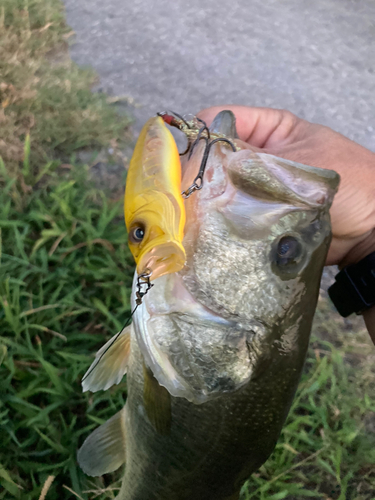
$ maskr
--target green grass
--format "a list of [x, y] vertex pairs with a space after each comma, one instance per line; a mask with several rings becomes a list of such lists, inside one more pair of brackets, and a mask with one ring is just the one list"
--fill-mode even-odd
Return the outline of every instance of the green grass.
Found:
[[78, 468], [75, 457], [78, 443], [95, 427], [124, 404], [125, 384], [95, 398], [81, 391], [80, 380], [95, 352], [105, 340], [116, 332], [129, 313], [129, 297], [133, 264], [127, 249], [121, 202], [113, 202], [91, 184], [89, 167], [75, 166], [75, 152], [84, 147], [93, 153], [108, 145], [116, 151], [127, 140], [129, 117], [119, 116], [104, 95], [90, 92], [97, 76], [91, 71], [78, 68], [68, 57], [66, 44], [72, 33], [65, 22], [61, 0], [0, 0], [0, 381], [0, 499], [19, 498], [23, 500], [44, 498], [43, 485], [56, 476], [47, 493], [48, 500], [76, 498], [67, 488], [86, 498], [83, 489], [99, 491], [114, 482], [116, 476], [90, 481]]
[[[127, 246], [120, 202], [108, 202], [101, 192], [89, 186], [87, 169], [77, 168], [66, 172], [58, 170], [48, 180], [48, 184], [25, 195], [19, 182], [14, 178], [5, 179], [0, 195], [1, 258], [0, 265], [0, 380], [0, 460], [5, 491], [0, 489], [0, 498], [37, 499], [48, 474], [57, 476], [48, 494], [48, 499], [69, 498], [69, 491], [62, 489], [65, 484], [81, 495], [87, 481], [79, 469], [75, 457], [79, 441], [92, 429], [123, 406], [126, 393], [125, 384], [98, 395], [81, 394], [80, 380], [97, 349], [111, 336], [119, 330], [129, 314], [129, 299], [133, 266]], [[21, 197], [24, 205], [19, 208]]]

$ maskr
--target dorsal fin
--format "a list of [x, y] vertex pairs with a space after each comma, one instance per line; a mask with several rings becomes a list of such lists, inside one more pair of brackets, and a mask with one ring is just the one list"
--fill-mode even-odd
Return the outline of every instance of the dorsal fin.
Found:
[[130, 340], [131, 324], [118, 335], [118, 333], [108, 341], [97, 353], [93, 362], [83, 378], [82, 383], [83, 392], [89, 391], [94, 392], [101, 390], [106, 390], [113, 385], [120, 383], [127, 369], [130, 351]]
[[92, 432], [84, 442], [77, 455], [78, 462], [85, 474], [92, 476], [99, 476], [117, 470], [125, 461], [125, 406], [122, 410], [112, 417], [106, 422]]

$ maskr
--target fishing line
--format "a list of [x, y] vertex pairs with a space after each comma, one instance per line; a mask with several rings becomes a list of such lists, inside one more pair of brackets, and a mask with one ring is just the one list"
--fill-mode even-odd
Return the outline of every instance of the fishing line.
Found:
[[[86, 373], [82, 379], [81, 384], [91, 374], [98, 365], [103, 357], [118, 339], [121, 334], [124, 330], [129, 324], [133, 316], [137, 309], [142, 303], [142, 299], [147, 293], [154, 285], [150, 282], [150, 278], [153, 272], [147, 270], [139, 275], [138, 274], [137, 282], [136, 303], [135, 307], [126, 321], [124, 325], [112, 340], [113, 340], [101, 355], [93, 367]], [[146, 286], [146, 290], [142, 290], [142, 286]]]

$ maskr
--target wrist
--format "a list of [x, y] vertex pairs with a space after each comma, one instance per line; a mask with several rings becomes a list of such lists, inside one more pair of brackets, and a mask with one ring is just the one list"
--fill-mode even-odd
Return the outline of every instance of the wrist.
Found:
[[339, 264], [339, 269], [343, 268], [350, 265], [355, 264], [363, 259], [368, 255], [373, 252], [375, 252], [375, 223], [374, 228], [364, 235], [363, 239], [360, 241], [352, 248], [350, 250], [341, 261]]
[[[352, 253], [352, 260], [348, 259], [348, 265], [341, 265], [341, 270], [335, 277], [335, 281], [328, 290], [328, 293], [337, 310], [342, 316], [346, 317], [354, 313], [366, 315], [364, 314], [374, 308], [375, 304], [375, 251], [373, 245], [373, 237], [366, 238], [366, 242], [356, 249], [356, 253]], [[374, 337], [375, 342], [374, 320], [373, 313], [366, 314], [367, 322], [371, 327], [371, 333], [368, 326], [369, 331]]]

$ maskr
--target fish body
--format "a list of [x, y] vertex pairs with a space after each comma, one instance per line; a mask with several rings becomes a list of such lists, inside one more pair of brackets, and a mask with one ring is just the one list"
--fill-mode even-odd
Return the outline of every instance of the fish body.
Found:
[[152, 117], [144, 126], [138, 139], [130, 164], [127, 177], [124, 207], [126, 225], [129, 236], [129, 247], [136, 261], [138, 275], [151, 270], [153, 279], [170, 272], [175, 272], [181, 269], [185, 262], [185, 254], [182, 243], [185, 219], [185, 211], [182, 197], [180, 192], [181, 180], [181, 165], [178, 150], [172, 135], [160, 117]]
[[[320, 279], [331, 237], [329, 208], [338, 183], [338, 176], [334, 172], [308, 167], [262, 153], [254, 153], [249, 146], [236, 139], [237, 152], [232, 152], [225, 144], [215, 143], [208, 159], [203, 189], [186, 200], [187, 218], [183, 243], [186, 253], [186, 265], [178, 272], [165, 275], [157, 280], [135, 313], [132, 325], [126, 333], [130, 340], [127, 361], [128, 396], [126, 406], [118, 415], [95, 431], [85, 442], [78, 455], [82, 468], [91, 475], [107, 472], [125, 462], [125, 475], [117, 500], [236, 500], [244, 482], [267, 458], [273, 450], [290, 407], [304, 364], [319, 288]], [[182, 186], [189, 186], [197, 173], [203, 152], [203, 144], [198, 143], [190, 159], [183, 167]], [[234, 117], [223, 111], [215, 120], [211, 132], [234, 137]]]

